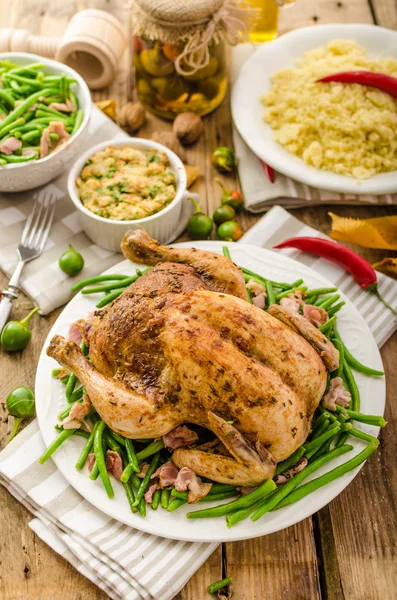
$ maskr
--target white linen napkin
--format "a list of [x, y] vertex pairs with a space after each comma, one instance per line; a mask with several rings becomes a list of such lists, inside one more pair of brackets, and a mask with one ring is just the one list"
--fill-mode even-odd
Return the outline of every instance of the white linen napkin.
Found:
[[[108, 517], [85, 501], [67, 482], [59, 472], [51, 459], [44, 465], [38, 465], [37, 460], [45, 448], [36, 421], [34, 421], [19, 434], [0, 454], [0, 482], [31, 511], [35, 518], [30, 523], [31, 528], [55, 551], [65, 558], [80, 572], [101, 588], [114, 600], [170, 600], [187, 582], [192, 575], [216, 548], [216, 544], [178, 542], [139, 532]], [[376, 339], [378, 346], [382, 345], [397, 327], [397, 319], [371, 294], [362, 290], [345, 271], [329, 262], [295, 250], [285, 250], [290, 256], [320, 272], [346, 293], [363, 315]], [[305, 225], [280, 207], [274, 207], [251, 229], [239, 241], [270, 249], [276, 244], [291, 236], [324, 236], [314, 229]], [[379, 273], [379, 289], [385, 299], [397, 309], [397, 282]]]
[[[41, 314], [46, 314], [70, 300], [72, 295], [70, 288], [78, 279], [97, 275], [120, 261], [120, 254], [111, 252], [96, 245], [83, 232], [78, 219], [78, 215], [67, 192], [67, 182], [68, 172], [64, 172], [57, 178], [43, 187], [30, 191], [10, 194], [0, 193], [0, 269], [10, 278], [17, 264], [16, 251], [26, 219], [31, 212], [34, 202], [39, 198], [49, 193], [54, 194], [56, 198], [56, 207], [52, 227], [44, 251], [41, 256], [26, 265], [23, 272], [20, 287], [41, 309]], [[130, 137], [93, 104], [88, 135], [81, 149], [81, 153], [103, 141], [122, 137]], [[85, 263], [83, 272], [72, 279], [59, 269], [58, 261], [62, 253], [69, 248], [69, 244], [82, 253]], [[173, 241], [184, 231], [188, 219], [193, 213], [193, 204], [185, 201], [182, 205], [182, 213], [177, 229], [168, 241]]]
[[[376, 204], [397, 205], [397, 194], [391, 194], [379, 196], [348, 194], [341, 194], [315, 188], [298, 182], [278, 173], [273, 185], [266, 175], [259, 159], [250, 149], [239, 134], [237, 129], [233, 126], [233, 137], [235, 150], [238, 161], [238, 169], [245, 202], [245, 208], [252, 213], [264, 212], [275, 204], [291, 208], [322, 204], [367, 205]], [[258, 45], [243, 43], [232, 48], [231, 71], [232, 83], [236, 80], [238, 74], [243, 65], [256, 50]]]

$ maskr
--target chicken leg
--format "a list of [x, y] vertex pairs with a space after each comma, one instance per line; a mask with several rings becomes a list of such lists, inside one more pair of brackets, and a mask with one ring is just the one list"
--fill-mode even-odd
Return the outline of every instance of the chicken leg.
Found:
[[243, 275], [240, 269], [229, 259], [221, 255], [192, 248], [174, 248], [162, 245], [153, 239], [143, 230], [130, 230], [125, 235], [120, 246], [125, 257], [133, 262], [143, 263], [149, 265], [153, 265], [166, 262], [187, 264], [194, 268], [198, 275], [212, 291], [230, 294], [238, 297], [247, 300], [247, 294]]
[[191, 469], [197, 474], [222, 483], [234, 485], [238, 482], [242, 486], [254, 486], [273, 476], [277, 462], [268, 450], [261, 443], [257, 442], [255, 451], [238, 430], [216, 414], [208, 412], [209, 427], [214, 432], [230, 453], [231, 457], [195, 449], [176, 449], [173, 455], [173, 462], [179, 467], [187, 467]]
[[47, 349], [47, 354], [55, 359], [62, 365], [70, 369], [84, 386], [91, 401], [102, 419], [116, 432], [126, 437], [136, 439], [151, 437], [158, 437], [164, 435], [181, 423], [178, 413], [158, 410], [145, 396], [140, 395], [114, 379], [102, 375], [87, 359], [75, 343], [59, 335], [55, 335]]

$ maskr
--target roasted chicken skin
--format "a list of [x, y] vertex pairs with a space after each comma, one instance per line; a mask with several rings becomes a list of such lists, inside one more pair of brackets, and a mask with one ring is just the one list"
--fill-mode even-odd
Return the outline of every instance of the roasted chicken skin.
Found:
[[173, 460], [179, 467], [186, 466], [211, 480], [238, 485], [255, 485], [272, 476], [277, 462], [286, 458], [304, 442], [309, 432], [313, 414], [325, 391], [327, 378], [325, 365], [316, 350], [295, 330], [247, 302], [243, 276], [237, 266], [222, 256], [197, 250], [165, 247], [150, 239], [143, 230], [126, 233], [122, 246], [124, 254], [133, 260], [157, 265], [141, 277], [111, 304], [87, 321], [80, 321], [79, 326], [90, 349], [90, 364], [75, 343], [58, 336], [53, 337], [47, 353], [74, 372], [85, 387], [94, 406], [103, 419], [114, 431], [131, 438], [160, 437], [182, 423], [194, 423], [211, 429], [227, 449], [229, 456], [185, 448], [174, 451]]

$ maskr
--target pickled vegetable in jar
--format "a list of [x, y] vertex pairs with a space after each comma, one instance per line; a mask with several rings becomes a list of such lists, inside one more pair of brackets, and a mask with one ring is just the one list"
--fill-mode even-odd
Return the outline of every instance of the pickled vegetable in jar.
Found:
[[227, 89], [226, 44], [236, 44], [245, 28], [244, 20], [247, 10], [240, 6], [239, 0], [170, 0], [166, 3], [159, 3], [155, 0], [134, 0], [132, 7], [132, 30], [135, 35], [133, 43], [136, 93], [139, 101], [146, 109], [163, 118], [172, 120], [181, 112], [193, 112], [201, 116], [211, 113], [222, 101]]

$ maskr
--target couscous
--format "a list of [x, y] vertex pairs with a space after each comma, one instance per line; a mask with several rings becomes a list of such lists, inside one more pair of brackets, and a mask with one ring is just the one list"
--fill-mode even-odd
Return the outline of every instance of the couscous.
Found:
[[92, 155], [85, 165], [76, 183], [81, 201], [86, 208], [99, 216], [114, 220], [135, 220], [144, 218], [163, 210], [176, 196], [176, 177], [170, 166], [167, 155], [157, 150], [143, 151], [129, 147], [109, 147]]
[[337, 72], [363, 70], [381, 73], [397, 77], [397, 61], [390, 58], [370, 58], [362, 47], [351, 40], [335, 40], [327, 46], [307, 52], [302, 60], [297, 61], [297, 67], [281, 70], [273, 76], [271, 90], [263, 95], [262, 102], [267, 108], [263, 119], [273, 128], [273, 139], [311, 166], [360, 179], [366, 179], [378, 173], [397, 170], [397, 100], [385, 92], [369, 87], [356, 84], [330, 83], [315, 83], [320, 78]]

